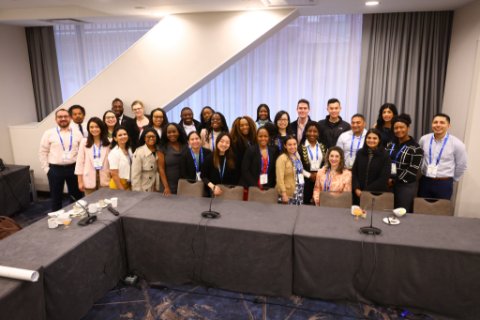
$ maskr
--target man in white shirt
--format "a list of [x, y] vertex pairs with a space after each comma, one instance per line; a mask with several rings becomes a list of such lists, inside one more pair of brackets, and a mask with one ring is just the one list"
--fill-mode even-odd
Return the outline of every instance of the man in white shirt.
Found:
[[63, 189], [66, 181], [69, 195], [79, 200], [84, 195], [79, 191], [77, 178], [74, 173], [77, 155], [80, 143], [83, 138], [79, 130], [70, 127], [70, 117], [67, 109], [58, 109], [55, 114], [55, 119], [58, 126], [47, 130], [43, 135], [40, 143], [39, 156], [40, 163], [42, 168], [47, 175], [49, 184], [52, 203], [52, 211], [56, 211], [62, 208]]
[[345, 132], [340, 135], [337, 141], [336, 145], [341, 148], [344, 152], [345, 158], [345, 164], [346, 168], [351, 169], [355, 160], [358, 150], [362, 148], [364, 143], [365, 138], [367, 131], [365, 128], [365, 120], [363, 114], [354, 114], [351, 119], [351, 130]]
[[86, 128], [83, 124], [83, 120], [84, 122], [86, 112], [85, 111], [84, 107], [83, 107], [79, 105], [72, 105], [68, 110], [71, 120], [73, 120], [72, 127], [79, 130], [83, 137], [88, 137], [88, 128]]
[[424, 150], [424, 155], [421, 169], [423, 177], [420, 179], [418, 197], [428, 198], [450, 199], [453, 192], [453, 182], [459, 180], [467, 168], [467, 155], [465, 146], [462, 141], [450, 134], [448, 130], [450, 127], [450, 117], [442, 113], [438, 113], [433, 117], [432, 126], [432, 133], [422, 136], [419, 142], [420, 147]]
[[182, 108], [180, 116], [181, 116], [181, 120], [179, 124], [185, 130], [185, 134], [188, 136], [190, 132], [196, 131], [196, 132], [200, 133], [201, 129], [201, 127], [200, 122], [194, 119], [194, 117], [193, 110], [189, 107], [186, 107]]
[[297, 143], [300, 143], [304, 135], [304, 130], [307, 123], [307, 122], [311, 121], [310, 116], [309, 118], [310, 105], [308, 100], [304, 99], [300, 99], [297, 103], [297, 113], [298, 117], [295, 121], [290, 124], [291, 129], [296, 137], [297, 139]]

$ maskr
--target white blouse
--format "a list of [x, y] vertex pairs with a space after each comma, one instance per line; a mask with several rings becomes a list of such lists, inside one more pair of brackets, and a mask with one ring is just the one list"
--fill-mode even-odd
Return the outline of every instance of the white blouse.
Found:
[[124, 154], [122, 150], [121, 150], [118, 145], [112, 149], [108, 155], [108, 159], [110, 167], [110, 169], [117, 170], [119, 171], [119, 177], [126, 180], [130, 181], [131, 166], [132, 152], [130, 148], [128, 150], [128, 156]]

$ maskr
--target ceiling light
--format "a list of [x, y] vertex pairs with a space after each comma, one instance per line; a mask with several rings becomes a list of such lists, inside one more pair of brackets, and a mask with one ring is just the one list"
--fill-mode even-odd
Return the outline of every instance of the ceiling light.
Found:
[[375, 6], [379, 5], [380, 2], [378, 1], [369, 1], [365, 2], [365, 5], [368, 6]]

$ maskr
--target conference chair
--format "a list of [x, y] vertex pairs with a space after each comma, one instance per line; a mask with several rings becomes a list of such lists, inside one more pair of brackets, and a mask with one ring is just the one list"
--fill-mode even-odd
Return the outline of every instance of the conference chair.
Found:
[[249, 187], [248, 192], [248, 201], [252, 201], [266, 203], [270, 203], [274, 204], [278, 203], [278, 194], [275, 188], [271, 188], [266, 190], [262, 190], [257, 187]]
[[372, 203], [372, 199], [375, 199], [374, 210], [390, 210], [394, 209], [394, 197], [393, 193], [389, 192], [374, 192], [362, 191], [360, 199], [360, 207], [364, 209], [371, 209]]
[[320, 206], [323, 207], [346, 208], [350, 208], [352, 204], [352, 193], [350, 192], [321, 192], [320, 195]]
[[238, 200], [242, 201], [243, 200], [244, 188], [241, 186], [233, 186], [221, 185], [222, 193], [223, 194], [218, 197], [221, 198], [231, 200]]
[[203, 196], [204, 188], [204, 183], [201, 181], [195, 181], [195, 182], [184, 179], [179, 179], [178, 183], [177, 194], [180, 195], [184, 195], [196, 197], [201, 197]]
[[436, 199], [424, 198], [416, 197], [414, 200], [414, 204], [413, 209], [414, 213], [427, 214], [434, 215], [453, 216], [452, 204], [450, 200], [442, 199]]

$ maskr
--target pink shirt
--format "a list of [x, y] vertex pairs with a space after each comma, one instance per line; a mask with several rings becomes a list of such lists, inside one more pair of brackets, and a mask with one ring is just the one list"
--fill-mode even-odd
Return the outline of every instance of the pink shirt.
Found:
[[333, 192], [351, 192], [352, 188], [352, 175], [350, 170], [344, 169], [342, 174], [334, 171], [330, 171], [327, 177], [327, 169], [325, 166], [317, 172], [313, 195], [313, 198], [316, 204], [319, 204], [320, 192], [324, 191]]
[[[49, 169], [49, 164], [62, 165], [66, 165], [75, 164], [76, 161], [80, 143], [83, 138], [79, 130], [75, 130], [69, 127], [69, 128], [60, 130], [59, 126], [47, 130], [43, 135], [41, 139], [39, 151], [39, 158], [41, 166], [45, 173], [48, 173]], [[70, 141], [72, 140], [71, 147], [70, 149]], [[63, 146], [61, 142], [61, 141], [63, 141]]]

